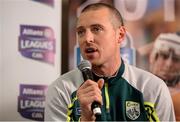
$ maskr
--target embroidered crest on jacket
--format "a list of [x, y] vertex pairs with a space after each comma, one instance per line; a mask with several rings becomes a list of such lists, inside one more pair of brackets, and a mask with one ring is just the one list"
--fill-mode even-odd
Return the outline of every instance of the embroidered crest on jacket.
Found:
[[129, 119], [134, 120], [136, 120], [140, 115], [140, 104], [136, 102], [132, 101], [126, 101], [126, 115]]

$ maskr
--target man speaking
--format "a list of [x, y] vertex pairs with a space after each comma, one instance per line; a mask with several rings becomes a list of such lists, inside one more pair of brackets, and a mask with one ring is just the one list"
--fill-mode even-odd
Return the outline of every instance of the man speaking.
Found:
[[[92, 67], [91, 71], [94, 79], [89, 78], [85, 79], [83, 77], [83, 72], [77, 68], [61, 76], [52, 84], [49, 87], [46, 99], [45, 120], [52, 121], [123, 121], [175, 121], [174, 111], [170, 94], [165, 83], [157, 77], [147, 72], [127, 64], [121, 59], [120, 48], [121, 44], [125, 38], [126, 32], [121, 15], [115, 8], [109, 5], [101, 3], [98, 3], [89, 5], [83, 9], [78, 19], [76, 29], [77, 37], [83, 58], [91, 63]], [[99, 114], [95, 114], [92, 108], [94, 101], [100, 109], [97, 110]]]

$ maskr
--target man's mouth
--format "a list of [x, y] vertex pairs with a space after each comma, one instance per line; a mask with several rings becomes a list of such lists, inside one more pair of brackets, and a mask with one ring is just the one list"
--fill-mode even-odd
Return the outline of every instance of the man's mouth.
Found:
[[86, 48], [85, 51], [87, 53], [93, 53], [97, 51], [97, 49], [93, 48]]

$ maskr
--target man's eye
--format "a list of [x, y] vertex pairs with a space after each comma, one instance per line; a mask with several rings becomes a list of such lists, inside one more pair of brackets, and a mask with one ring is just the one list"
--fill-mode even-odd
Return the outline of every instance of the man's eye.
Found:
[[94, 27], [91, 29], [93, 30], [91, 31], [96, 33], [102, 31], [102, 28], [98, 27]]
[[170, 54], [168, 52], [164, 53], [165, 52], [159, 52], [159, 56], [165, 60], [169, 58]]
[[84, 30], [80, 30], [76, 32], [78, 33], [77, 34], [80, 36], [81, 36], [86, 32]]
[[172, 59], [174, 62], [180, 62], [180, 58], [177, 56], [173, 56]]
[[162, 53], [160, 54], [163, 58], [164, 59], [168, 59], [169, 57], [169, 55], [167, 54]]

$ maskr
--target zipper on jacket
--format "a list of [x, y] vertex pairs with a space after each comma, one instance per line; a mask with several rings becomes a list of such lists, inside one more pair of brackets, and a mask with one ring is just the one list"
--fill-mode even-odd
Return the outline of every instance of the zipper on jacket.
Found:
[[105, 82], [105, 93], [106, 107], [106, 113], [110, 113], [110, 103], [108, 91], [108, 84], [109, 83]]

